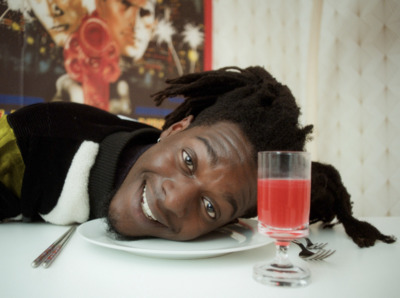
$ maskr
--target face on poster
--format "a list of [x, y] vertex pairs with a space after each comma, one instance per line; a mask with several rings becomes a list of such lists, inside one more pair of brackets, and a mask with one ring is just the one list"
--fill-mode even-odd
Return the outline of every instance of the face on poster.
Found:
[[89, 104], [114, 113], [129, 116], [157, 126], [161, 124], [160, 120], [182, 101], [178, 98], [172, 98], [160, 107], [155, 107], [150, 95], [165, 87], [165, 79], [192, 72], [204, 70], [205, 50], [205, 22], [207, 15], [203, 0], [36, 0], [14, 1], [9, 0], [0, 4], [1, 25], [0, 30], [5, 42], [0, 45], [0, 62], [9, 65], [7, 75], [0, 74], [0, 109], [5, 113], [34, 102], [67, 101]]

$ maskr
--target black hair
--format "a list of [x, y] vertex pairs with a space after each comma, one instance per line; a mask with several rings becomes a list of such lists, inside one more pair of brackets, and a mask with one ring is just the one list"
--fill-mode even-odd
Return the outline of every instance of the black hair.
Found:
[[[251, 67], [244, 69], [236, 67], [227, 67], [218, 70], [189, 74], [166, 82], [171, 86], [153, 95], [158, 106], [164, 99], [174, 96], [182, 96], [186, 99], [181, 105], [165, 118], [164, 129], [190, 115], [195, 116], [191, 126], [207, 126], [223, 121], [228, 121], [237, 124], [248, 140], [252, 147], [252, 157], [256, 164], [257, 152], [269, 150], [285, 150], [302, 151], [309, 134], [312, 130], [312, 126], [301, 127], [299, 123], [300, 110], [289, 88], [281, 84], [269, 73], [261, 67]], [[258, 213], [254, 205], [243, 217], [254, 217]]]
[[[182, 96], [185, 100], [181, 105], [165, 118], [164, 129], [190, 115], [195, 116], [191, 126], [202, 125], [210, 125], [222, 121], [229, 121], [237, 124], [253, 147], [253, 157], [256, 161], [258, 151], [275, 150], [291, 150], [302, 151], [312, 131], [312, 125], [302, 127], [299, 123], [300, 109], [288, 87], [281, 84], [269, 73], [261, 67], [250, 67], [243, 69], [236, 67], [227, 67], [222, 69], [184, 75], [176, 79], [167, 80], [169, 87], [153, 95], [155, 101], [158, 106], [168, 97]], [[310, 219], [311, 223], [321, 221], [328, 226], [333, 226], [332, 221], [335, 217], [342, 222], [347, 233], [359, 247], [372, 246], [377, 239], [387, 243], [395, 242], [396, 237], [383, 235], [374, 227], [368, 223], [357, 220], [352, 215], [352, 204], [348, 193], [342, 182], [339, 174], [335, 168], [329, 165], [312, 162], [312, 185]], [[256, 207], [248, 211], [243, 217], [253, 217], [257, 215]]]
[[309, 134], [312, 130], [312, 126], [301, 127], [299, 123], [300, 110], [289, 88], [280, 83], [262, 67], [251, 67], [244, 69], [236, 67], [227, 67], [218, 70], [189, 74], [176, 79], [166, 80], [170, 86], [154, 95], [154, 99], [159, 106], [167, 98], [173, 96], [182, 96], [186, 99], [181, 105], [165, 118], [164, 129], [177, 122], [189, 115], [194, 115], [192, 126], [209, 125], [222, 121], [229, 121], [237, 124], [248, 139], [253, 148], [255, 160], [258, 151], [275, 150], [291, 150], [302, 151]]

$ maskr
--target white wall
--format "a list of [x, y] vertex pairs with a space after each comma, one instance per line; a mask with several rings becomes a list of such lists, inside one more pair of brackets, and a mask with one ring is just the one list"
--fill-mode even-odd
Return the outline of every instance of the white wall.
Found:
[[400, 1], [392, 0], [230, 0], [213, 0], [213, 69], [234, 64], [241, 67], [260, 65], [266, 67], [276, 78], [289, 86], [303, 110], [302, 122], [315, 124], [314, 141], [307, 145], [315, 160], [332, 164], [340, 171], [344, 182], [354, 201], [354, 212], [356, 216], [400, 216], [400, 43]]

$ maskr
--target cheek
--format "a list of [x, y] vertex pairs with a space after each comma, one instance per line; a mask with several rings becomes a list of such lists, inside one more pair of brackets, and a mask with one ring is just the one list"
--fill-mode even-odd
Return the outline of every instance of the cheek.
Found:
[[197, 218], [192, 218], [192, 220], [185, 222], [184, 227], [175, 240], [183, 241], [192, 240], [204, 235], [216, 229], [218, 227], [211, 226], [207, 226], [199, 224], [199, 222], [202, 222]]
[[172, 150], [168, 150], [161, 144], [155, 145], [142, 155], [141, 160], [142, 165], [146, 168], [148, 168], [151, 170], [165, 171], [169, 171], [175, 168], [176, 164], [175, 155]]

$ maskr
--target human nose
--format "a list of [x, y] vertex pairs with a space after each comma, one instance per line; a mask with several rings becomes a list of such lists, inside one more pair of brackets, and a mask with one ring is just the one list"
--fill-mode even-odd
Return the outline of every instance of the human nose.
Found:
[[162, 184], [162, 188], [164, 195], [163, 206], [165, 211], [169, 212], [173, 214], [178, 218], [182, 218], [188, 215], [190, 211], [194, 209], [195, 205], [195, 200], [198, 195], [198, 187], [193, 182], [189, 181], [178, 180], [170, 179], [165, 179]]
[[130, 28], [132, 28], [132, 31], [135, 27], [135, 26], [137, 19], [139, 11], [139, 8], [135, 6], [131, 6], [133, 7], [130, 7], [126, 14], [127, 20]]

